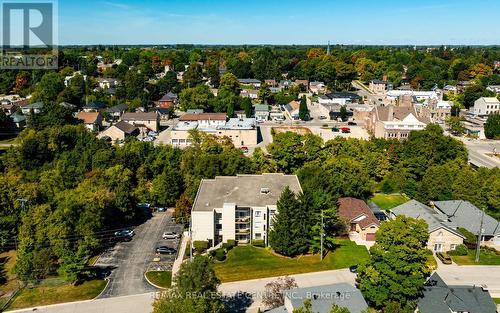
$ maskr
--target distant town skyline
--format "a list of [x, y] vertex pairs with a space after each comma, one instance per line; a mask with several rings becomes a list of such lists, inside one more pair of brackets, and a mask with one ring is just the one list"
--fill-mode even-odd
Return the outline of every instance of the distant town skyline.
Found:
[[252, 0], [242, 1], [220, 0], [151, 0], [147, 1], [127, 0], [89, 0], [85, 1], [59, 1], [59, 45], [118, 44], [128, 45], [139, 44], [326, 44], [371, 45], [493, 45], [500, 44], [500, 28], [497, 23], [500, 1], [488, 0], [469, 1], [465, 0], [422, 1], [401, 1], [391, 0], [371, 1], [367, 0], [306, 2], [297, 0], [278, 1], [274, 0]]

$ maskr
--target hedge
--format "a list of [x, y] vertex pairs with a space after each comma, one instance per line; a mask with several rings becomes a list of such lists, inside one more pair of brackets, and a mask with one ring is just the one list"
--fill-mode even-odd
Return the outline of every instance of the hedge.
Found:
[[225, 249], [220, 248], [220, 249], [215, 250], [215, 259], [218, 261], [224, 261], [226, 258], [226, 253]]
[[251, 243], [253, 246], [258, 247], [265, 247], [265, 241], [263, 240], [252, 240]]
[[193, 246], [197, 253], [201, 254], [202, 253], [208, 249], [208, 241], [194, 241], [193, 244]]
[[449, 255], [460, 256], [466, 256], [468, 253], [468, 247], [462, 244], [457, 246], [456, 247], [455, 249], [448, 252]]

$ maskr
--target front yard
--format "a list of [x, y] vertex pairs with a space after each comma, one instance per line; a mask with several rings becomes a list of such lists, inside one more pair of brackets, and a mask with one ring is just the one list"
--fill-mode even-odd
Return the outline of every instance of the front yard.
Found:
[[488, 250], [481, 250], [480, 257], [480, 262], [476, 263], [475, 260], [475, 250], [469, 249], [467, 256], [460, 256], [450, 255], [453, 261], [454, 262], [459, 265], [500, 265], [500, 252], [495, 253], [495, 252]]
[[373, 196], [370, 200], [371, 201], [377, 205], [383, 210], [387, 211], [410, 200], [407, 196], [400, 194], [386, 194], [378, 193]]
[[228, 282], [294, 274], [347, 268], [353, 265], [358, 264], [362, 261], [368, 259], [369, 255], [365, 246], [359, 246], [349, 240], [339, 240], [339, 247], [334, 251], [327, 254], [322, 262], [319, 255], [313, 255], [301, 256], [294, 258], [281, 257], [273, 253], [268, 249], [258, 248], [251, 246], [238, 246], [229, 251], [226, 261], [222, 263], [216, 263], [214, 267], [217, 275], [222, 282]]

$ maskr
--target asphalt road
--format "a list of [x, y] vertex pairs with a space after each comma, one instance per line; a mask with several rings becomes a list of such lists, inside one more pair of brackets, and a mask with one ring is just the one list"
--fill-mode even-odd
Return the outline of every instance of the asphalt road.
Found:
[[160, 255], [161, 262], [153, 262], [154, 257], [158, 257], [155, 252], [155, 248], [160, 245], [164, 245], [176, 248], [181, 240], [165, 240], [161, 239], [162, 233], [166, 231], [175, 231], [182, 234], [182, 227], [171, 222], [171, 213], [156, 213], [152, 218], [134, 229], [135, 235], [132, 241], [119, 243], [100, 257], [96, 265], [100, 267], [109, 267], [114, 268], [109, 278], [109, 283], [99, 298], [104, 298], [115, 297], [139, 294], [158, 291], [144, 280], [144, 273], [148, 270], [161, 270], [170, 269], [175, 258], [175, 255], [170, 256]]
[[496, 141], [488, 140], [469, 140], [462, 138], [460, 138], [464, 143], [469, 153], [469, 163], [470, 163], [478, 167], [485, 167], [489, 168], [500, 167], [500, 158], [487, 155], [493, 153], [493, 149], [495, 148], [497, 153], [500, 153], [500, 142]]

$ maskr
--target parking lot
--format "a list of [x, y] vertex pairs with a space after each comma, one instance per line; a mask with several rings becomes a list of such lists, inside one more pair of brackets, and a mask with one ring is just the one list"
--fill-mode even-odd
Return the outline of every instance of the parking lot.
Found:
[[[132, 295], [156, 291], [156, 289], [147, 283], [143, 276], [145, 272], [151, 270], [171, 270], [172, 266], [177, 254], [171, 255], [159, 255], [155, 253], [155, 248], [159, 246], [166, 246], [178, 249], [180, 243], [180, 239], [170, 240], [165, 240], [161, 237], [164, 232], [170, 231], [182, 234], [183, 226], [174, 223], [171, 219], [171, 213], [166, 212], [162, 213], [156, 213], [148, 220], [134, 229], [135, 235], [130, 242], [121, 242], [104, 252], [100, 257], [95, 265], [100, 267], [113, 269], [109, 279], [110, 281], [100, 297], [103, 298]], [[153, 260], [156, 258], [160, 260]]]

